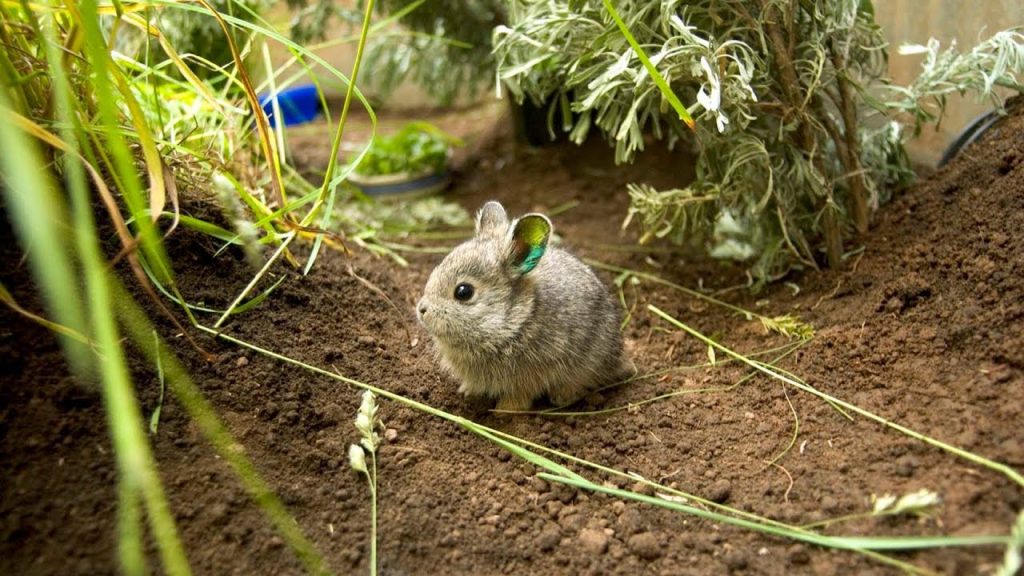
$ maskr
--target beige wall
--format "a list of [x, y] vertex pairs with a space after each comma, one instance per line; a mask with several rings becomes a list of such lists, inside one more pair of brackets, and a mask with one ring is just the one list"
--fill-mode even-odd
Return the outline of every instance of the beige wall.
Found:
[[[943, 49], [954, 39], [962, 49], [968, 49], [995, 32], [1014, 26], [1024, 26], [1024, 0], [982, 0], [974, 2], [963, 0], [875, 0], [876, 17], [890, 43], [890, 75], [897, 84], [908, 84], [919, 74], [922, 56], [902, 56], [898, 54], [899, 45], [907, 43], [925, 44], [933, 37], [939, 40]], [[950, 98], [946, 116], [938, 132], [927, 128], [918, 140], [910, 145], [912, 155], [922, 161], [935, 161], [950, 141], [974, 118], [988, 109], [988, 103], [979, 103], [975, 96], [961, 97], [957, 95]]]

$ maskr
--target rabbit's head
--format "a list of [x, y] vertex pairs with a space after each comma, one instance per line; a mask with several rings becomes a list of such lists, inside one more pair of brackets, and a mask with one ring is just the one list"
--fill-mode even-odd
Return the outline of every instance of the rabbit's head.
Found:
[[529, 289], [531, 277], [546, 252], [552, 226], [549, 220], [541, 214], [529, 214], [510, 222], [503, 207], [497, 202], [491, 201], [484, 205], [477, 215], [475, 236], [457, 247], [432, 271], [417, 307], [418, 318], [435, 339], [443, 346], [460, 347], [479, 347], [483, 350], [496, 350], [506, 343], [530, 317], [533, 305], [533, 291]]

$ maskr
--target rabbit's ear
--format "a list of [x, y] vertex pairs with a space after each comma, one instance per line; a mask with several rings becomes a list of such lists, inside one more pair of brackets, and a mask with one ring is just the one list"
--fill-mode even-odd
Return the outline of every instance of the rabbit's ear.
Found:
[[543, 215], [534, 213], [526, 215], [515, 221], [511, 236], [511, 244], [508, 259], [508, 266], [518, 275], [525, 275], [535, 268], [546, 250], [552, 227], [548, 218]]
[[507, 228], [509, 223], [508, 218], [504, 209], [501, 204], [495, 201], [489, 201], [479, 210], [476, 220], [476, 234], [479, 236], [499, 236], [503, 235]]

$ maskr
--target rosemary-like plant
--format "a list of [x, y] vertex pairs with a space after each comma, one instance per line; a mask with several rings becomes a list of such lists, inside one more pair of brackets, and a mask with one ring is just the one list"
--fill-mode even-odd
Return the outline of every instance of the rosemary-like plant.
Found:
[[[656, 190], [640, 182], [629, 187], [631, 207], [624, 224], [638, 223], [643, 231], [641, 242], [659, 238], [705, 244], [713, 255], [748, 261], [756, 278], [771, 279], [798, 265], [840, 264], [846, 240], [867, 231], [872, 214], [894, 188], [912, 175], [903, 146], [905, 135], [939, 119], [948, 93], [973, 91], [997, 104], [994, 86], [1020, 87], [1019, 78], [1024, 65], [1024, 36], [1015, 30], [998, 33], [969, 52], [939, 51], [937, 43], [910, 49], [927, 53], [920, 78], [906, 88], [885, 83], [886, 46], [870, 1], [795, 2], [782, 0], [624, 1], [611, 4], [597, 0], [517, 0], [509, 11], [509, 22], [493, 31], [497, 76], [516, 100], [528, 98], [560, 109], [561, 128], [579, 143], [596, 127], [615, 146], [617, 162], [628, 161], [644, 147], [647, 132], [673, 145], [682, 137], [697, 151], [697, 180], [673, 190]], [[660, 90], [614, 20], [620, 17], [672, 91]], [[697, 121], [695, 140], [667, 104], [677, 95]], [[893, 120], [913, 124], [910, 132]]]
[[400, 27], [388, 33], [377, 34], [373, 37], [367, 53], [367, 65], [376, 72], [369, 80], [371, 86], [387, 93], [408, 77], [443, 105], [451, 105], [459, 96], [475, 96], [493, 77], [494, 60], [490, 49], [492, 28], [504, 21], [508, 2], [504, 0], [437, 0], [419, 3], [410, 11], [410, 0], [382, 0], [378, 4], [380, 10], [393, 16], [402, 14], [399, 20]]

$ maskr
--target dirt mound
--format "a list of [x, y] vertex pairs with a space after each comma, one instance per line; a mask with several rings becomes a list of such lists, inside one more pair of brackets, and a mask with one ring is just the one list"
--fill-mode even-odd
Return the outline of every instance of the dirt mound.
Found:
[[[1024, 491], [1006, 478], [861, 418], [848, 419], [823, 401], [759, 376], [732, 386], [746, 374], [737, 365], [678, 371], [608, 391], [588, 400], [587, 409], [621, 407], [680, 389], [694, 392], [604, 415], [559, 417], [493, 415], [482, 402], [466, 401], [437, 366], [411, 307], [438, 256], [413, 256], [407, 269], [361, 253], [351, 257], [325, 252], [308, 278], [280, 268], [289, 277], [270, 301], [228, 323], [226, 333], [283, 354], [355, 378], [567, 453], [787, 523], [804, 524], [869, 509], [871, 494], [902, 494], [927, 487], [944, 500], [936, 516], [853, 521], [827, 530], [834, 534], [1005, 534], [1024, 502]], [[795, 278], [756, 297], [741, 289], [721, 297], [768, 316], [795, 314], [814, 325], [818, 336], [780, 364], [819, 389], [931, 436], [1019, 468], [1024, 462], [1024, 156], [1024, 116], [1016, 115], [886, 208], [864, 248], [844, 269]], [[696, 574], [883, 573], [892, 569], [856, 554], [824, 550], [720, 525], [654, 507], [551, 485], [535, 477], [537, 469], [449, 423], [385, 401], [380, 408], [390, 437], [380, 450], [380, 561], [383, 574]], [[71, 383], [51, 335], [4, 308], [0, 336], [0, 453], [6, 469], [0, 487], [0, 573], [107, 573], [116, 571], [116, 476], [100, 397]], [[356, 389], [253, 352], [195, 334], [218, 359], [209, 364], [165, 327], [168, 336], [233, 434], [337, 573], [366, 572], [370, 515], [366, 481], [348, 468], [346, 449], [357, 437], [352, 422], [360, 398]], [[495, 196], [514, 213], [580, 201], [580, 205], [554, 219], [556, 230], [573, 251], [611, 263], [653, 271], [685, 286], [728, 286], [744, 279], [739, 269], [667, 252], [648, 255], [665, 268], [652, 269], [643, 255], [609, 248], [625, 210], [624, 182], [643, 179], [669, 185], [690, 168], [683, 155], [654, 151], [627, 169], [614, 168], [602, 143], [527, 152], [501, 135], [465, 160], [454, 197], [470, 209]], [[300, 573], [302, 568], [175, 400], [167, 401], [153, 442], [173, 511], [197, 574]], [[646, 313], [651, 303], [737, 350], [754, 353], [786, 342], [737, 315], [647, 280], [624, 290], [633, 317], [625, 332], [642, 373], [705, 362], [706, 347]], [[215, 308], [229, 303], [253, 274], [239, 255], [222, 255], [181, 231], [172, 246], [185, 295]], [[1001, 547], [979, 547], [898, 555], [900, 559], [949, 574], [987, 572], [1001, 560]], [[21, 301], [32, 303], [20, 254], [5, 229], [1, 280]], [[133, 366], [147, 413], [157, 402], [155, 370], [135, 358]], [[398, 304], [398, 312], [359, 278], [374, 284]], [[618, 487], [633, 488], [633, 481], [608, 477]]]

